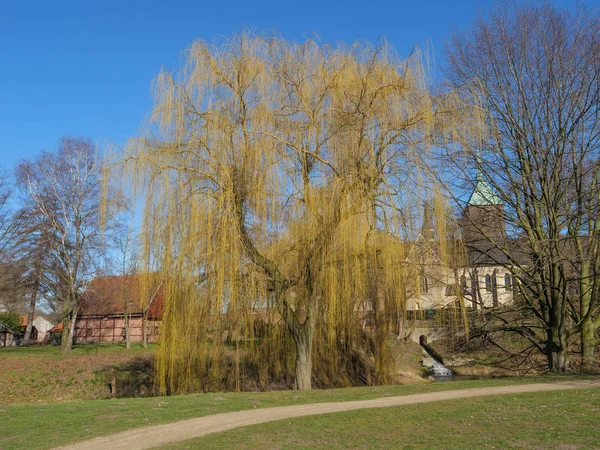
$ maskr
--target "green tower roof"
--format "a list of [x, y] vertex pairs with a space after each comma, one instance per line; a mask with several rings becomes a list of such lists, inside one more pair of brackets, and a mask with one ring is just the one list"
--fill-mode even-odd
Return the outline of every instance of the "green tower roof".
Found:
[[479, 177], [478, 176], [478, 180], [472, 193], [468, 201], [468, 205], [475, 206], [488, 206], [501, 205], [502, 201], [500, 197], [496, 194], [488, 184]]

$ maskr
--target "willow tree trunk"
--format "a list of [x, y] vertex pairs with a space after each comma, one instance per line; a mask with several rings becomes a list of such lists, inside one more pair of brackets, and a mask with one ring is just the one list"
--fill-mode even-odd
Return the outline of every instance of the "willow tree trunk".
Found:
[[[375, 306], [375, 339], [376, 343], [375, 350], [375, 376], [377, 384], [388, 384], [391, 382], [390, 363], [392, 359], [387, 342], [389, 330], [389, 322], [386, 316], [385, 300], [382, 293], [376, 291], [374, 298], [372, 302]], [[375, 281], [378, 278], [374, 277]]]
[[39, 280], [36, 279], [33, 288], [30, 302], [27, 320], [27, 324], [24, 337], [24, 344], [26, 345], [30, 343], [33, 328], [33, 324], [35, 313], [37, 298], [39, 290]]
[[296, 350], [295, 373], [295, 381], [294, 388], [297, 390], [311, 390], [312, 386], [312, 356], [313, 334], [313, 326], [310, 320], [307, 319], [304, 324], [291, 329], [291, 334], [295, 344]]

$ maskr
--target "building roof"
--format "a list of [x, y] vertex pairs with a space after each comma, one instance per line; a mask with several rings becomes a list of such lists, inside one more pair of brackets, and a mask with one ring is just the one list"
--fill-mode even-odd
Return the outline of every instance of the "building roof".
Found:
[[[63, 328], [63, 324], [64, 323], [60, 322], [58, 324], [53, 327], [49, 330], [48, 329], [48, 333], [62, 332]], [[70, 329], [71, 322], [69, 322], [68, 326]]]
[[472, 193], [467, 203], [472, 206], [491, 206], [500, 205], [503, 203], [500, 197], [495, 193], [488, 183], [484, 181], [481, 177], [478, 177], [478, 180]]
[[[22, 315], [21, 318], [21, 326], [27, 326], [28, 316], [29, 315]], [[40, 316], [34, 316], [33, 318], [33, 322], [34, 321]]]
[[487, 266], [512, 265], [512, 264], [527, 265], [531, 264], [531, 257], [529, 254], [528, 243], [526, 239], [520, 238], [512, 238], [504, 237], [495, 239], [482, 239], [465, 243], [465, 247], [467, 252], [467, 259], [468, 265], [472, 267]]
[[[80, 316], [89, 316], [122, 315], [125, 311], [125, 302], [129, 302], [130, 306], [129, 312], [133, 314], [140, 314], [148, 306], [148, 318], [161, 318], [164, 302], [164, 291], [159, 283], [159, 277], [155, 274], [135, 274], [135, 275], [99, 277], [93, 280], [82, 295]], [[147, 298], [143, 298], [144, 283], [147, 283]]]

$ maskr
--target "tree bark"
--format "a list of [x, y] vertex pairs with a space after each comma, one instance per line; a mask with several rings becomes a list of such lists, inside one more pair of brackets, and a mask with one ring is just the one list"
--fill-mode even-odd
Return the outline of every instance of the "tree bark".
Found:
[[307, 319], [303, 325], [297, 327], [290, 332], [296, 345], [295, 382], [294, 388], [297, 390], [312, 390], [312, 356], [313, 334], [313, 327], [311, 321]]
[[124, 334], [125, 347], [129, 351], [131, 346], [130, 333], [131, 305], [131, 303], [127, 289], [128, 281], [129, 277], [126, 270], [125, 264], [124, 263], [123, 274], [124, 272], [124, 277], [122, 285], [122, 291], [124, 311], [123, 320], [125, 336]]
[[125, 345], [127, 350], [130, 350], [131, 345], [130, 342], [131, 342], [130, 337], [130, 315], [129, 308], [125, 311], [124, 318], [125, 338]]
[[39, 279], [36, 279], [33, 287], [31, 300], [30, 301], [26, 328], [23, 342], [25, 345], [29, 344], [31, 337], [33, 327], [33, 323], [34, 319], [37, 299], [39, 288]]
[[62, 351], [64, 352], [65, 345], [68, 338], [68, 333], [70, 320], [68, 312], [64, 311], [63, 310], [62, 317], [62, 326], [61, 339], [61, 343]]
[[376, 343], [375, 352], [375, 375], [377, 384], [389, 384], [391, 381], [389, 366], [389, 362], [391, 357], [387, 343], [389, 330], [389, 322], [386, 316], [386, 308], [384, 294], [378, 290], [379, 280], [376, 273], [378, 268], [377, 265], [371, 276], [371, 278], [375, 285], [372, 288], [372, 293], [371, 300], [375, 306], [375, 339]]
[[147, 339], [147, 318], [146, 311], [144, 311], [142, 317], [142, 344], [144, 349], [146, 349], [148, 344]]
[[[63, 353], [69, 353], [72, 351], [74, 335], [75, 325], [76, 327], [77, 314], [78, 312], [76, 307], [73, 311], [71, 321], [71, 327], [68, 329], [66, 342], [63, 342]], [[64, 323], [64, 318], [63, 321], [63, 340], [65, 336]]]
[[598, 340], [595, 336], [596, 328], [592, 320], [588, 320], [583, 326], [581, 333], [582, 359], [582, 368], [588, 370], [592, 369], [595, 364], [595, 351], [598, 344]]
[[568, 369], [568, 358], [566, 344], [567, 335], [566, 331], [559, 326], [548, 328], [547, 335], [546, 350], [548, 361], [548, 368], [550, 372], [559, 373], [565, 373]]

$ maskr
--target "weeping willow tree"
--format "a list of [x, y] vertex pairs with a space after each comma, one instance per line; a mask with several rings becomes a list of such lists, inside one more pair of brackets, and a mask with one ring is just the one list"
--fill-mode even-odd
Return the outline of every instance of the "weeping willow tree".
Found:
[[[288, 378], [297, 389], [310, 389], [317, 378], [320, 384], [339, 385], [388, 382], [394, 374], [386, 336], [406, 305], [407, 297], [418, 292], [418, 266], [410, 263], [407, 243], [414, 235], [419, 194], [431, 184], [424, 176], [424, 164], [440, 108], [428, 91], [423, 61], [418, 53], [402, 61], [387, 44], [322, 45], [312, 40], [297, 45], [278, 37], [244, 32], [211, 45], [200, 41], [190, 46], [184, 66], [174, 72], [160, 72], [155, 83], [156, 99], [147, 130], [128, 144], [125, 161], [126, 176], [146, 198], [142, 237], [147, 270], [163, 274], [165, 306], [157, 368], [161, 393], [207, 389], [227, 371], [234, 374], [234, 388], [240, 389], [241, 372], [255, 366], [258, 378]], [[372, 311], [375, 322], [365, 327], [365, 311]], [[228, 364], [220, 364], [225, 354]]]

